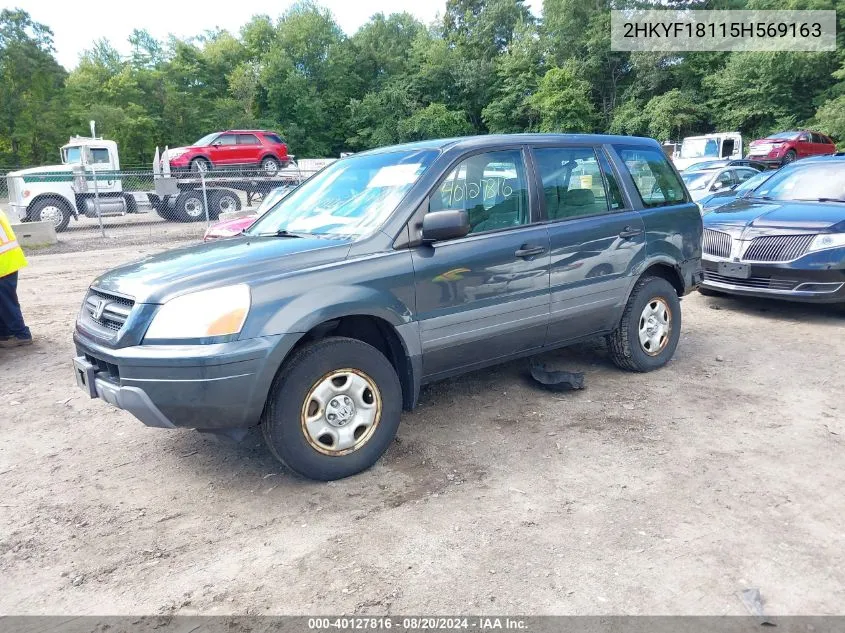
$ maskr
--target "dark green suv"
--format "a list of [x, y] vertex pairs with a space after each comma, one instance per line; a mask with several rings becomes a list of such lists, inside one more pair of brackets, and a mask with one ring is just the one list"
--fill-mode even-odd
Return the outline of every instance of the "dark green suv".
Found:
[[281, 201], [238, 237], [157, 254], [108, 272], [92, 282], [74, 331], [76, 381], [91, 395], [126, 410], [149, 426], [190, 428], [238, 437], [259, 423], [272, 453], [299, 474], [325, 480], [345, 477], [369, 467], [383, 454], [397, 431], [401, 410], [414, 408], [422, 384], [597, 336], [606, 336], [613, 361], [626, 370], [647, 371], [662, 367], [673, 355], [681, 330], [680, 298], [701, 282], [702, 220], [678, 176], [656, 141], [641, 138], [585, 135], [513, 135], [449, 139], [383, 148], [347, 157], [330, 165]]

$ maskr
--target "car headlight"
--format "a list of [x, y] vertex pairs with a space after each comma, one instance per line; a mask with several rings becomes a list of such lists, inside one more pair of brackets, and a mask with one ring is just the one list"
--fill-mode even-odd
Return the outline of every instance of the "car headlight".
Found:
[[180, 149], [178, 150], [168, 150], [167, 155], [168, 159], [177, 159], [189, 151], [185, 149]]
[[245, 321], [251, 305], [251, 294], [248, 286], [241, 284], [220, 288], [195, 292], [177, 297], [165, 303], [156, 314], [144, 337], [145, 342], [182, 340], [191, 339], [205, 339], [239, 334]]
[[810, 244], [807, 250], [809, 252], [834, 248], [845, 247], [845, 233], [829, 233], [817, 235]]

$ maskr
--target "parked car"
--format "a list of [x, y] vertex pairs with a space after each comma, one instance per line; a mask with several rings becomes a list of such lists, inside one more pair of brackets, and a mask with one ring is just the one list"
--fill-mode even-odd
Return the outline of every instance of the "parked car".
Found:
[[736, 199], [752, 196], [755, 189], [770, 178], [776, 172], [772, 170], [767, 170], [758, 173], [741, 183], [730, 188], [712, 193], [699, 199], [697, 203], [702, 214], [708, 213], [714, 209], [727, 204]]
[[215, 224], [209, 227], [204, 234], [203, 241], [208, 241], [225, 238], [233, 237], [241, 233], [255, 222], [256, 219], [272, 208], [284, 197], [293, 190], [294, 186], [287, 185], [274, 189], [265, 195], [259, 206], [254, 213], [243, 216], [222, 221]]
[[715, 160], [711, 160], [695, 163], [686, 168], [683, 172], [701, 171], [711, 169], [718, 169], [731, 166], [736, 167], [740, 166], [749, 167], [762, 171], [771, 168], [766, 163], [745, 159], [719, 159]]
[[726, 168], [697, 171], [684, 171], [681, 176], [693, 200], [697, 201], [715, 192], [727, 191], [761, 172], [750, 167], [728, 167]]
[[830, 138], [820, 133], [804, 130], [794, 130], [773, 134], [765, 138], [752, 141], [749, 146], [748, 158], [754, 160], [777, 166], [788, 164], [796, 160], [812, 156], [836, 154], [836, 146]]
[[705, 294], [723, 293], [822, 303], [845, 303], [845, 156], [806, 159], [783, 168], [754, 190], [752, 196], [736, 200], [704, 216], [704, 239], [703, 243], [705, 278], [700, 290]]
[[171, 168], [180, 170], [203, 171], [214, 169], [228, 169], [248, 167], [259, 168], [267, 175], [274, 175], [281, 169], [287, 167], [290, 162], [287, 145], [283, 138], [275, 132], [263, 130], [227, 130], [206, 135], [190, 146], [171, 148], [167, 153]]
[[423, 384], [597, 336], [607, 337], [610, 358], [622, 369], [644, 372], [660, 368], [673, 356], [681, 331], [680, 298], [700, 283], [702, 219], [657, 141], [620, 135], [494, 135], [414, 143], [359, 153], [329, 165], [276, 204], [240, 236], [156, 254], [101, 274], [87, 292], [74, 330], [76, 380], [88, 395], [129, 411], [149, 427], [187, 427], [238, 438], [259, 423], [270, 452], [296, 472], [321, 481], [346, 477], [371, 466], [392, 443], [403, 410], [415, 407]]

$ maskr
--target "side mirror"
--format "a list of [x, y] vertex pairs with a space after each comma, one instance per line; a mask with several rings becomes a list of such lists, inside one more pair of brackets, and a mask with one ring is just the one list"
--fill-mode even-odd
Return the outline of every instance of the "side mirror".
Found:
[[468, 213], [463, 210], [444, 210], [427, 213], [423, 218], [422, 233], [422, 240], [425, 242], [433, 242], [464, 237], [469, 233], [470, 227]]

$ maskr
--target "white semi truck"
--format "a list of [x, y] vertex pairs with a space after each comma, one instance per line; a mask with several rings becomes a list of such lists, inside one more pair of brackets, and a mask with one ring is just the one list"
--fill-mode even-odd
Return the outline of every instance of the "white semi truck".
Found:
[[[258, 174], [222, 172], [171, 174], [166, 149], [160, 157], [157, 149], [153, 167], [153, 179], [148, 173], [133, 177], [121, 174], [118, 148], [116, 142], [96, 137], [92, 126], [92, 137], [72, 137], [61, 149], [61, 164], [18, 170], [7, 174], [10, 216], [13, 221], [51, 221], [58, 232], [66, 230], [71, 219], [117, 216], [154, 210], [164, 219], [183, 222], [204, 221], [206, 216], [204, 199], [208, 200], [208, 218], [215, 221], [222, 212], [239, 210], [242, 206], [240, 192], [245, 192], [248, 201], [279, 186], [299, 183], [304, 178], [296, 163], [272, 176]], [[205, 196], [202, 189], [203, 175], [206, 187]]]
[[711, 160], [726, 159], [733, 160], [743, 158], [743, 142], [740, 132], [728, 132], [707, 134], [699, 136], [685, 137], [680, 146], [676, 151], [672, 159], [678, 170], [683, 170], [696, 163]]

